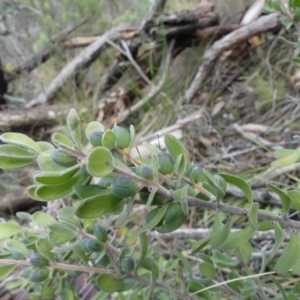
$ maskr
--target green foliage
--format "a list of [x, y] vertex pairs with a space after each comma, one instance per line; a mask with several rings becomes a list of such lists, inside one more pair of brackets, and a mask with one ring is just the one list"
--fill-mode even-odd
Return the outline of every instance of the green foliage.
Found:
[[[90, 122], [83, 131], [81, 119], [73, 108], [66, 119], [70, 136], [54, 133], [52, 137], [53, 145], [45, 142], [37, 142], [20, 134], [6, 133], [0, 137], [5, 144], [0, 147], [0, 166], [5, 169], [16, 169], [37, 161], [40, 170], [33, 176], [34, 184], [28, 188], [29, 195], [37, 201], [52, 201], [67, 197], [73, 201], [70, 206], [60, 208], [53, 217], [49, 212], [40, 211], [32, 214], [18, 212], [18, 217], [28, 224], [22, 227], [14, 220], [0, 222], [0, 279], [5, 279], [16, 270], [17, 265], [24, 268], [7, 286], [13, 290], [24, 286], [29, 292], [32, 288], [38, 297], [66, 297], [65, 287], [69, 286], [70, 278], [83, 272], [89, 274], [88, 281], [99, 289], [99, 298], [117, 294], [121, 299], [135, 295], [142, 296], [148, 290], [151, 295], [170, 295], [177, 299], [221, 299], [225, 293], [224, 284], [232, 293], [226, 299], [253, 299], [262, 284], [250, 278], [265, 275], [264, 271], [267, 267], [274, 276], [278, 273], [300, 274], [300, 240], [296, 233], [287, 243], [282, 227], [287, 225], [290, 207], [299, 211], [299, 190], [286, 191], [272, 184], [266, 186], [278, 195], [282, 203], [283, 215], [279, 216], [261, 211], [249, 184], [237, 175], [225, 174], [213, 174], [194, 163], [189, 163], [188, 154], [183, 144], [170, 134], [165, 136], [167, 151], [163, 151], [153, 146], [147, 146], [152, 153], [151, 157], [131, 158], [130, 153], [135, 133], [132, 125], [129, 130], [119, 126], [106, 130], [100, 122]], [[166, 255], [154, 240], [159, 233], [158, 240], [166, 234], [174, 232], [191, 219], [191, 207], [216, 211], [209, 235], [199, 240], [186, 240], [184, 248], [170, 247]], [[255, 233], [266, 228], [274, 229], [275, 241], [272, 251], [264, 256], [260, 270], [254, 276], [249, 266], [255, 250], [250, 241]], [[245, 209], [225, 204], [224, 198], [229, 184], [238, 187], [245, 195]], [[295, 160], [281, 160], [298, 152], [286, 149], [275, 152], [275, 166], [283, 166]], [[214, 285], [215, 281], [229, 269], [233, 270], [228, 275], [228, 281]], [[242, 228], [237, 229], [237, 220], [234, 215], [242, 216]], [[281, 282], [274, 277], [274, 285], [281, 294]], [[142, 214], [135, 211], [137, 204], [146, 209]], [[82, 146], [86, 137], [94, 148]], [[293, 229], [300, 227], [297, 223], [290, 223]], [[281, 248], [282, 255], [276, 257]]]

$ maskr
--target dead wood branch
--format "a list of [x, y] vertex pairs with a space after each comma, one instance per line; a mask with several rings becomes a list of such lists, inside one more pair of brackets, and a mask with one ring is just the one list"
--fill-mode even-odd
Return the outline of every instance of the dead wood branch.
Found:
[[33, 127], [52, 126], [56, 124], [62, 120], [68, 112], [69, 108], [61, 105], [46, 105], [44, 106], [39, 106], [32, 108], [28, 110], [24, 109], [12, 110], [8, 110], [0, 111], [0, 132], [10, 131], [10, 130], [18, 128], [18, 129], [26, 127]]
[[202, 63], [190, 85], [185, 94], [181, 102], [185, 100], [186, 102], [190, 103], [197, 93], [203, 83], [207, 78], [213, 68], [216, 61], [224, 51], [230, 49], [240, 43], [245, 41], [254, 36], [261, 33], [281, 27], [280, 26], [280, 16], [277, 14], [269, 14], [271, 15], [264, 16], [260, 18], [256, 21], [248, 25], [242, 27], [234, 31], [212, 45], [205, 53], [202, 60]]
[[25, 105], [25, 108], [29, 108], [39, 104], [43, 104], [50, 100], [63, 85], [66, 81], [75, 75], [77, 71], [89, 63], [98, 56], [108, 40], [116, 40], [121, 37], [119, 28], [114, 28], [104, 34], [97, 40], [86, 48], [67, 65], [61, 71], [52, 81], [49, 85], [44, 92], [40, 93], [37, 98], [32, 100]]
[[84, 19], [79, 22], [63, 30], [57, 34], [52, 37], [51, 37], [50, 41], [46, 43], [44, 47], [37, 53], [32, 56], [26, 61], [21, 65], [15, 68], [6, 75], [6, 81], [10, 81], [16, 78], [16, 76], [21, 74], [24, 72], [30, 72], [48, 60], [53, 52], [55, 51], [55, 49], [54, 45], [64, 39], [71, 33], [79, 27], [85, 23], [86, 23], [87, 19]]
[[[154, 237], [160, 237], [167, 240], [176, 238], [181, 239], [195, 239], [199, 240], [206, 237], [211, 233], [211, 229], [209, 228], [190, 228], [186, 229], [178, 229], [172, 232], [168, 233], [163, 233], [163, 234], [155, 232], [151, 232]], [[274, 240], [275, 236], [274, 234], [274, 230], [270, 230], [266, 231], [256, 231], [252, 238], [252, 240], [261, 241], [270, 240]], [[290, 239], [290, 234], [287, 234], [285, 237], [286, 241]], [[232, 229], [231, 232], [235, 232], [241, 229]]]

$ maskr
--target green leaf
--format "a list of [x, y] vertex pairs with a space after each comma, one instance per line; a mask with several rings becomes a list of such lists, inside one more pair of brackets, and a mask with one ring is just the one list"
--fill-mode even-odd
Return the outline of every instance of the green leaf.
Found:
[[38, 173], [34, 176], [34, 180], [38, 183], [50, 185], [55, 184], [60, 184], [73, 177], [74, 174], [78, 171], [79, 167], [79, 165], [75, 165], [75, 166], [65, 169], [59, 172], [47, 171], [43, 171]]
[[210, 236], [208, 236], [202, 239], [197, 243], [196, 244], [192, 249], [192, 254], [194, 254], [200, 251], [205, 248], [208, 244], [210, 240]]
[[76, 185], [75, 185], [73, 189], [80, 198], [84, 200], [91, 197], [101, 194], [107, 194], [107, 189], [103, 189], [102, 187], [98, 185], [92, 184], [88, 186], [84, 185], [78, 184]]
[[36, 155], [31, 152], [30, 152], [25, 149], [15, 145], [1, 145], [0, 148], [0, 168], [5, 169], [19, 169], [27, 166], [32, 163], [36, 160]]
[[158, 154], [161, 150], [156, 146], [150, 143], [144, 142], [143, 145], [144, 146], [152, 153]]
[[67, 125], [70, 131], [71, 135], [72, 138], [76, 145], [79, 151], [81, 148], [81, 122], [75, 109], [71, 108], [69, 112], [67, 118]]
[[248, 242], [241, 244], [239, 248], [236, 249], [237, 253], [241, 260], [244, 264], [248, 264], [249, 260], [250, 261], [252, 253], [252, 247], [250, 243]]
[[187, 184], [186, 186], [173, 192], [173, 198], [180, 204], [182, 212], [186, 215], [188, 215], [188, 202], [187, 204], [188, 188], [189, 187]]
[[158, 209], [153, 217], [148, 223], [138, 230], [136, 234], [138, 235], [145, 231], [153, 229], [162, 219], [164, 216], [168, 208], [168, 205], [164, 205]]
[[274, 225], [275, 237], [275, 243], [271, 253], [270, 254], [268, 258], [265, 262], [265, 266], [264, 264], [263, 266], [265, 270], [266, 265], [271, 261], [274, 256], [278, 251], [285, 238], [285, 234], [279, 223], [277, 223]]
[[110, 151], [104, 147], [95, 147], [90, 153], [87, 159], [87, 168], [89, 173], [93, 176], [100, 177], [108, 175], [112, 173], [113, 169], [113, 157]]
[[273, 154], [276, 159], [280, 159], [294, 154], [297, 150], [293, 149], [279, 149], [275, 150]]
[[232, 250], [238, 247], [242, 244], [249, 241], [250, 237], [251, 238], [255, 231], [256, 230], [249, 226], [244, 229], [234, 232], [230, 233], [229, 236], [224, 243], [219, 246], [219, 248], [225, 251]]
[[42, 199], [36, 195], [36, 191], [39, 186], [40, 185], [32, 185], [28, 187], [27, 190], [28, 196], [33, 199], [39, 201], [43, 201], [43, 199]]
[[113, 211], [120, 202], [121, 202], [122, 198], [120, 198], [111, 193], [112, 192], [108, 190], [106, 194], [100, 194], [87, 199], [79, 206], [76, 212], [76, 215], [80, 218], [84, 219], [88, 219], [97, 218]]
[[291, 199], [291, 206], [298, 211], [300, 211], [300, 191], [294, 190], [292, 190], [287, 192], [288, 195]]
[[55, 258], [53, 251], [52, 253], [53, 248], [52, 244], [48, 240], [44, 238], [41, 238], [37, 240], [35, 244], [37, 249], [41, 255], [42, 255], [47, 259], [52, 262], [54, 262]]
[[15, 269], [18, 265], [16, 264], [11, 264], [7, 265], [0, 265], [0, 281], [1, 281], [7, 278]]
[[188, 163], [188, 159], [186, 150], [184, 146], [172, 135], [166, 135], [164, 139], [166, 146], [167, 149], [175, 161], [176, 161], [179, 156], [182, 155], [181, 161], [178, 170], [178, 175], [177, 180], [179, 184], [185, 172]]
[[216, 271], [213, 265], [209, 263], [205, 262], [204, 262], [199, 265], [199, 269], [202, 275], [211, 279], [213, 279], [215, 276]]
[[250, 208], [248, 214], [249, 222], [252, 228], [257, 229], [259, 224], [258, 221], [258, 215], [259, 203], [255, 202], [257, 203], [253, 203]]
[[143, 232], [137, 237], [139, 238], [141, 251], [140, 252], [140, 257], [139, 264], [143, 261], [147, 254], [148, 250], [148, 238], [145, 232]]
[[290, 207], [291, 203], [291, 199], [290, 196], [281, 189], [280, 189], [276, 186], [272, 184], [266, 184], [268, 188], [279, 196], [281, 200], [283, 209], [283, 214], [286, 216], [288, 214]]
[[86, 254], [83, 248], [83, 247], [78, 244], [72, 247], [72, 251], [81, 259], [83, 263], [87, 265], [88, 263], [88, 259]]
[[17, 145], [32, 150], [38, 154], [42, 152], [40, 148], [33, 139], [30, 138], [23, 134], [19, 133], [8, 132], [1, 135], [0, 140], [1, 138], [2, 142], [9, 144]]
[[189, 279], [190, 281], [193, 277], [192, 266], [187, 259], [181, 252], [176, 249], [175, 248], [175, 253], [177, 256], [179, 260], [181, 260], [185, 268], [189, 275]]
[[213, 182], [216, 187], [223, 193], [223, 197], [225, 194], [227, 189], [227, 185], [226, 182], [223, 177], [222, 177], [218, 175], [213, 175]]
[[80, 120], [76, 111], [74, 108], [71, 108], [69, 111], [67, 118], [67, 125], [69, 129], [71, 132], [77, 129], [80, 124]]
[[70, 224], [65, 222], [59, 221], [55, 221], [57, 222], [50, 223], [48, 224], [48, 228], [52, 231], [56, 233], [71, 233], [71, 234], [76, 231], [77, 228], [75, 228]]
[[51, 150], [43, 153], [38, 156], [37, 161], [38, 164], [40, 169], [44, 171], [50, 171], [57, 172], [62, 171], [66, 169], [66, 167], [60, 166], [53, 161], [51, 157], [51, 152], [52, 154], [53, 150]]
[[102, 137], [102, 143], [103, 147], [104, 147], [110, 150], [114, 149], [116, 145], [116, 141], [117, 139], [116, 135], [114, 131], [109, 129], [105, 131]]
[[210, 237], [209, 245], [210, 245], [212, 249], [217, 248], [224, 243], [229, 236], [233, 222], [233, 218], [229, 218], [223, 228], [217, 232], [213, 232]]
[[95, 121], [91, 121], [93, 122], [90, 122], [87, 126], [85, 130], [86, 131], [86, 135], [87, 137], [92, 133], [95, 131], [103, 131], [104, 133], [105, 129], [101, 122]]
[[158, 178], [159, 166], [159, 162], [158, 157], [156, 153], [152, 153], [151, 156], [151, 165], [153, 169], [154, 182], [157, 183], [158, 183]]
[[130, 143], [128, 148], [129, 150], [130, 152], [130, 150], [134, 144], [135, 136], [135, 130], [133, 125], [130, 125], [129, 127], [130, 139]]
[[54, 200], [65, 197], [71, 193], [74, 186], [75, 185], [86, 180], [87, 176], [79, 171], [76, 175], [71, 178], [60, 184], [46, 185], [41, 185], [37, 188], [35, 192], [36, 196], [42, 199], [42, 200], [49, 201]]
[[299, 256], [300, 250], [300, 240], [298, 234], [294, 234], [288, 244], [285, 248], [282, 254], [275, 264], [274, 271], [278, 273], [283, 273], [288, 271], [293, 268], [294, 265], [300, 261], [300, 254]]
[[159, 276], [159, 268], [157, 264], [155, 263], [153, 264], [152, 265], [152, 271], [151, 269], [152, 277], [152, 282], [153, 286], [155, 286], [158, 278]]
[[76, 207], [74, 206], [67, 206], [60, 208], [57, 212], [57, 216], [59, 220], [72, 226], [73, 229], [76, 230], [80, 229], [81, 231], [81, 220], [75, 215]]
[[10, 223], [0, 223], [0, 240], [14, 235], [22, 231], [23, 231], [22, 227], [18, 225]]
[[96, 283], [97, 287], [105, 292], [112, 293], [118, 291], [118, 290], [122, 285], [124, 279], [118, 277], [112, 274], [100, 274], [96, 279]]
[[10, 239], [5, 242], [5, 247], [11, 252], [15, 251], [21, 254], [26, 258], [29, 257], [29, 252], [25, 245], [17, 240]]
[[37, 143], [36, 141], [36, 145], [38, 145], [42, 152], [48, 151], [50, 150], [54, 150], [55, 148], [51, 143], [43, 141], [38, 141]]
[[298, 149], [294, 151], [294, 153], [279, 159], [271, 163], [271, 166], [274, 167], [282, 167], [290, 165], [299, 161], [300, 157], [300, 149]]
[[168, 233], [173, 231], [177, 229], [186, 221], [187, 217], [182, 211], [181, 212], [177, 217], [177, 218], [172, 221], [173, 222], [166, 223], [161, 226], [155, 227], [155, 229], [157, 232], [164, 233]]
[[241, 189], [244, 193], [245, 194], [248, 201], [251, 205], [253, 202], [253, 196], [252, 191], [250, 187], [247, 183], [246, 181], [239, 177], [234, 175], [222, 173], [223, 174], [219, 174], [219, 176], [223, 177], [227, 183], [233, 184], [234, 185]]
[[239, 262], [238, 260], [235, 260], [218, 250], [214, 249], [212, 250], [213, 258], [214, 258], [213, 260], [219, 267], [224, 268], [231, 268], [236, 266], [240, 263]]
[[61, 233], [50, 231], [49, 234], [49, 240], [52, 244], [57, 245], [63, 244], [69, 242], [73, 240], [77, 237], [77, 233], [69, 231], [63, 232], [65, 233], [59, 232]]
[[42, 211], [37, 211], [33, 214], [32, 218], [33, 222], [34, 220], [36, 224], [39, 225], [40, 228], [45, 228], [46, 225], [51, 222], [55, 222], [56, 220], [51, 215], [46, 213]]
[[52, 141], [55, 146], [58, 147], [61, 145], [63, 145], [70, 148], [73, 148], [74, 144], [69, 138], [64, 135], [60, 133], [54, 133], [52, 136]]
[[135, 284], [135, 281], [133, 279], [129, 278], [124, 278], [121, 286], [117, 291], [117, 292], [121, 293], [119, 292], [129, 291], [127, 290], [132, 290]]
[[210, 294], [207, 290], [200, 293], [197, 291], [199, 291], [205, 288], [205, 286], [198, 281], [194, 280], [192, 280], [188, 282], [188, 291], [193, 294], [197, 295], [201, 300], [213, 300], [213, 299]]

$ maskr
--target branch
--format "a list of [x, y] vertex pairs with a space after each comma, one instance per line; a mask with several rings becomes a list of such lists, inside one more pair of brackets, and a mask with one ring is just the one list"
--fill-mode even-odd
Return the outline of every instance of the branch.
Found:
[[15, 77], [23, 72], [30, 72], [40, 65], [48, 60], [53, 52], [55, 51], [55, 47], [52, 45], [60, 41], [65, 38], [80, 26], [86, 23], [87, 19], [84, 19], [73, 25], [63, 30], [49, 39], [51, 40], [45, 44], [41, 50], [37, 53], [33, 55], [26, 61], [21, 65], [15, 68], [7, 74], [6, 79], [8, 81], [15, 79]]
[[279, 27], [281, 23], [280, 22], [280, 16], [277, 14], [271, 14], [266, 16], [263, 16], [256, 21], [240, 28], [229, 34], [220, 40], [214, 43], [205, 53], [202, 60], [202, 63], [197, 72], [193, 80], [181, 101], [185, 100], [186, 102], [190, 103], [193, 98], [195, 97], [197, 92], [208, 76], [217, 60], [224, 51], [230, 49], [238, 44], [247, 40], [253, 36]]
[[61, 71], [52, 81], [45, 91], [39, 94], [36, 99], [32, 100], [25, 105], [25, 108], [29, 108], [34, 106], [38, 104], [42, 104], [48, 101], [53, 98], [56, 93], [65, 83], [68, 80], [80, 69], [92, 61], [96, 57], [100, 54], [99, 53], [105, 45], [108, 40], [115, 40], [121, 37], [121, 32], [116, 28], [114, 28], [104, 34], [97, 40], [86, 48], [67, 65]]
[[[191, 228], [187, 229], [178, 229], [174, 231], [169, 233], [165, 233], [151, 232], [151, 236], [152, 235], [155, 237], [160, 237], [167, 240], [176, 238], [181, 239], [195, 239], [199, 240], [204, 238], [208, 236], [211, 232], [211, 228]], [[264, 241], [269, 240], [274, 240], [275, 236], [274, 230], [268, 230], [266, 231], [256, 231], [253, 236], [252, 239], [256, 240], [260, 240]], [[232, 229], [231, 232], [235, 232], [240, 230], [239, 229]], [[285, 235], [286, 240], [290, 240], [290, 236]]]

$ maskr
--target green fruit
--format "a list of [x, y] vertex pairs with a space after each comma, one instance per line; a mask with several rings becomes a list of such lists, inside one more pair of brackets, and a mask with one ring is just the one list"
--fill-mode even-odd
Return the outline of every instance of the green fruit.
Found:
[[174, 161], [170, 154], [169, 154], [165, 152], [159, 152], [157, 155], [159, 164], [159, 168], [158, 170], [161, 174], [165, 175], [170, 174], [173, 172], [174, 168]]
[[89, 136], [88, 138], [90, 142], [94, 147], [101, 146], [102, 146], [102, 137], [104, 133], [103, 131], [100, 131], [96, 130], [98, 131], [93, 131]]
[[43, 267], [39, 268], [37, 268], [30, 274], [29, 279], [30, 281], [35, 282], [41, 282], [47, 279], [49, 275], [49, 270], [47, 268]]
[[116, 125], [111, 129], [115, 132], [116, 136], [116, 147], [120, 149], [124, 149], [129, 147], [131, 140], [131, 138], [130, 133], [124, 128]]
[[104, 177], [101, 177], [97, 184], [101, 187], [103, 188], [107, 188], [111, 186], [114, 179], [119, 176], [117, 173], [112, 173]]
[[57, 149], [56, 149], [51, 153], [51, 157], [54, 162], [59, 165], [63, 167], [70, 167], [75, 165], [78, 161], [77, 162], [77, 157], [59, 148]]
[[30, 257], [29, 261], [31, 264], [32, 265], [38, 267], [44, 267], [49, 265], [49, 261], [42, 255], [39, 253], [35, 253]]
[[126, 198], [135, 195], [139, 187], [138, 183], [133, 179], [127, 176], [123, 175], [121, 175], [113, 180], [112, 185], [112, 192], [117, 196], [121, 198]]
[[179, 217], [182, 215], [182, 210], [179, 204], [177, 203], [171, 203], [169, 206], [163, 219], [165, 224], [168, 224], [174, 221]]
[[134, 269], [135, 265], [134, 261], [132, 257], [128, 255], [126, 255], [126, 257], [125, 255], [121, 261], [120, 266], [121, 264], [121, 268], [124, 272], [128, 272], [129, 273]]
[[144, 166], [140, 166], [136, 168], [136, 174], [148, 180], [152, 180], [154, 179], [154, 175], [153, 168], [149, 166], [145, 165]]
[[99, 224], [96, 224], [94, 228], [94, 232], [93, 232], [96, 238], [101, 242], [105, 243], [107, 240], [108, 233], [107, 232], [106, 228]]
[[187, 167], [186, 173], [189, 178], [194, 182], [196, 183], [203, 182], [204, 179], [204, 175], [203, 170], [199, 165], [192, 163]]
[[85, 246], [88, 251], [95, 252], [101, 252], [104, 248], [103, 244], [99, 241], [94, 239], [90, 240], [88, 240], [85, 245]]

